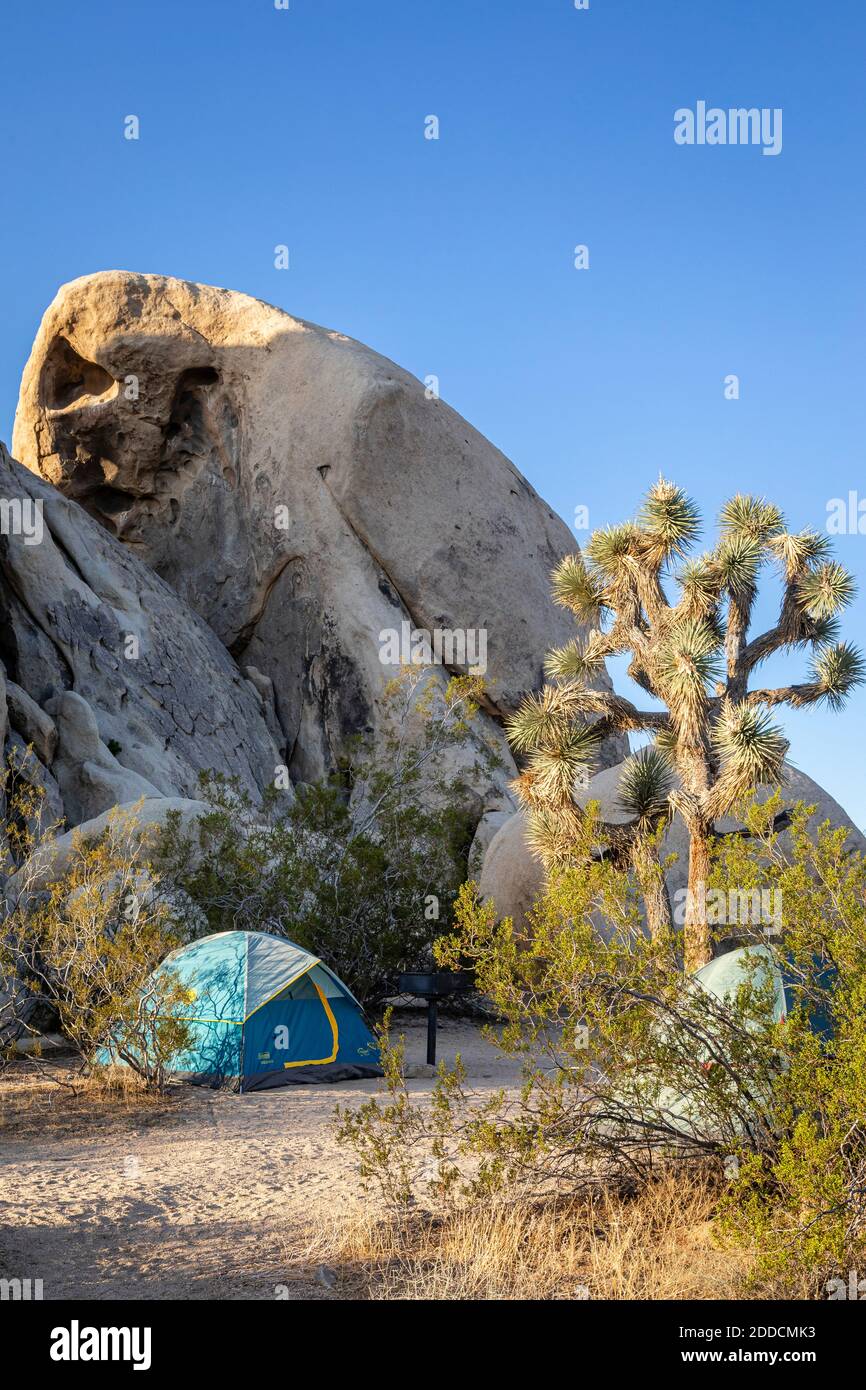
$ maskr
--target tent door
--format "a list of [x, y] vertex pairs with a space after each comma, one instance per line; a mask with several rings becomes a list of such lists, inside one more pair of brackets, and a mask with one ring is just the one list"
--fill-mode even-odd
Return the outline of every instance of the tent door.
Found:
[[244, 1074], [249, 1075], [331, 1063], [336, 1059], [339, 1046], [339, 1032], [336, 1018], [324, 993], [306, 974], [249, 1017], [244, 1025]]

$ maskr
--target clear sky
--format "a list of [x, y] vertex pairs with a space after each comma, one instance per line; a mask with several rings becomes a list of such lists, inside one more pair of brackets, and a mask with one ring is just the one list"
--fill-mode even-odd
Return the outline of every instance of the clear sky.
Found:
[[[587, 11], [568, 0], [291, 0], [287, 11], [266, 0], [43, 0], [4, 9], [2, 292], [0, 432], [8, 441], [20, 374], [42, 312], [61, 282], [106, 267], [156, 272], [237, 288], [367, 342], [419, 376], [438, 375], [443, 397], [500, 446], [567, 521], [586, 505], [592, 527], [625, 518], [659, 470], [688, 486], [712, 519], [725, 495], [737, 489], [765, 493], [784, 506], [791, 526], [825, 528], [829, 498], [866, 495], [864, 395], [864, 195], [866, 7], [862, 0], [591, 0]], [[825, 785], [864, 827], [863, 693], [840, 716], [824, 711], [786, 715], [794, 762]], [[720, 107], [782, 108], [783, 146], [774, 158], [755, 146], [680, 146], [674, 142], [674, 111], [701, 102]], [[839, 537], [838, 554], [862, 581], [866, 573], [866, 534]], [[866, 596], [847, 615], [844, 634], [866, 646]], [[796, 655], [767, 669], [761, 680], [797, 678], [804, 665]], [[290, 247], [290, 269], [274, 269], [275, 245]], [[123, 139], [128, 114], [140, 118], [140, 140]], [[724, 378], [740, 378], [740, 399], [725, 400]], [[589, 270], [573, 267], [577, 244], [589, 247]], [[439, 140], [423, 138], [429, 115], [439, 117]]]

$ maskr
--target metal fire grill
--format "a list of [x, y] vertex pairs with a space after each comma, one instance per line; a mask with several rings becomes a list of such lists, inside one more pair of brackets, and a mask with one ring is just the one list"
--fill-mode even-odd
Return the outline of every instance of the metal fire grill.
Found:
[[405, 973], [400, 975], [398, 985], [399, 993], [413, 995], [427, 1000], [427, 1063], [434, 1067], [436, 1062], [436, 1037], [438, 1021], [438, 1003], [454, 994], [469, 992], [475, 987], [469, 973], [451, 971]]

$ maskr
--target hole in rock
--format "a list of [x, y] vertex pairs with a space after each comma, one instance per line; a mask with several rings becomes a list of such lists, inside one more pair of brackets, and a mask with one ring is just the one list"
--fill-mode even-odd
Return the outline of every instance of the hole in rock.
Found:
[[137, 499], [131, 494], [109, 486], [102, 486], [93, 491], [88, 500], [93, 509], [106, 516], [115, 516], [130, 510]]
[[41, 384], [41, 393], [42, 404], [49, 409], [65, 409], [76, 401], [87, 397], [98, 398], [107, 394], [114, 386], [114, 379], [104, 368], [81, 357], [65, 338], [56, 339], [50, 350], [43, 369]]
[[167, 461], [174, 469], [183, 458], [190, 459], [207, 453], [211, 443], [210, 410], [207, 397], [201, 394], [201, 388], [215, 384], [220, 380], [219, 373], [212, 367], [198, 367], [185, 370], [178, 378], [169, 418], [164, 431], [164, 440], [170, 459], [161, 461], [164, 467]]
[[185, 370], [178, 381], [178, 389], [188, 389], [217, 383], [220, 379], [217, 370], [211, 367], [204, 366]]

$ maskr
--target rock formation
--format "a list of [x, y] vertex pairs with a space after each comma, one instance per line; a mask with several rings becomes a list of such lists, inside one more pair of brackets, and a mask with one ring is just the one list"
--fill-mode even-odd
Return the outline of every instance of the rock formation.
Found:
[[[498, 747], [502, 773], [476, 787], [478, 817], [512, 810], [507, 785], [515, 770], [501, 730], [501, 717], [541, 682], [541, 662], [548, 647], [573, 636], [573, 623], [549, 602], [549, 570], [575, 544], [568, 530], [503, 455], [410, 375], [362, 345], [238, 293], [158, 277], [110, 271], [64, 286], [44, 317], [23, 379], [13, 449], [24, 464], [88, 511], [110, 535], [154, 570], [210, 626], [261, 694], [268, 726], [295, 781], [313, 781], [334, 767], [351, 736], [380, 733], [382, 691], [397, 667], [385, 635], [444, 634], [439, 682], [478, 663], [477, 639], [485, 634], [488, 699], [482, 734]], [[613, 740], [604, 755], [613, 762], [626, 751]]]
[[41, 516], [39, 542], [9, 525], [0, 536], [0, 655], [6, 699], [0, 720], [6, 750], [32, 748], [28, 772], [44, 787], [47, 816], [73, 826], [141, 796], [194, 797], [200, 771], [211, 769], [236, 778], [255, 797], [272, 781], [281, 758], [268, 729], [262, 694], [240, 672], [214, 633], [145, 563], [57, 490], [14, 462], [0, 445], [0, 497], [8, 504], [7, 515]]
[[[522, 926], [527, 912], [543, 886], [544, 874], [540, 863], [531, 853], [525, 837], [526, 821], [523, 811], [506, 819], [491, 840], [483, 859], [479, 888], [483, 896], [494, 901], [499, 917], [511, 917], [517, 926]], [[841, 806], [806, 774], [786, 764], [786, 779], [782, 789], [784, 805], [791, 806], [800, 801], [816, 807], [815, 821], [819, 824], [828, 820], [835, 826], [846, 826], [849, 832], [848, 844], [851, 849], [866, 851], [866, 839]], [[598, 801], [602, 819], [611, 824], [626, 824], [629, 818], [617, 808], [618, 789], [622, 768], [617, 766], [599, 771], [574, 798], [582, 806]], [[686, 889], [688, 878], [688, 835], [681, 817], [676, 815], [667, 829], [660, 850], [662, 857], [675, 853], [678, 857], [666, 873], [666, 880], [672, 904], [676, 909], [676, 894]], [[741, 824], [729, 817], [716, 822], [716, 834], [723, 834], [741, 830]], [[768, 788], [760, 788], [758, 796], [762, 802], [770, 794]]]

